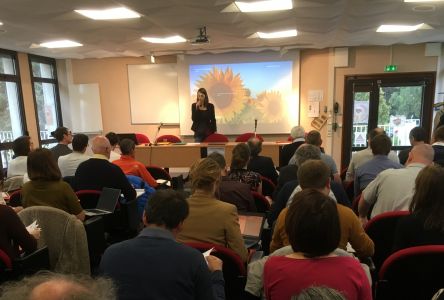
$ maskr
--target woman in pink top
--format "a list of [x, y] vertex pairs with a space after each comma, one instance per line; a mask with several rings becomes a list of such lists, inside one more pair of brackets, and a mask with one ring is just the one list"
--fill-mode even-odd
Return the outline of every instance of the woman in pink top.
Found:
[[335, 202], [321, 192], [311, 189], [305, 189], [295, 195], [286, 216], [285, 227], [294, 253], [284, 256], [278, 256], [270, 257], [264, 266], [264, 286], [267, 299], [290, 300], [292, 296], [311, 286], [324, 286], [335, 289], [341, 293], [349, 300], [363, 300], [372, 299], [370, 286], [367, 278], [362, 268], [356, 259], [349, 257], [340, 257], [332, 254], [339, 244], [340, 234], [340, 228], [338, 215]]

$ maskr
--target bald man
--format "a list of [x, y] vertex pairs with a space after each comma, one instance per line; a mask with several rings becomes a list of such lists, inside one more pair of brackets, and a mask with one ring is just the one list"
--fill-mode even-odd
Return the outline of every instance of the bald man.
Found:
[[136, 197], [136, 192], [121, 169], [117, 166], [109, 162], [111, 147], [110, 143], [106, 137], [102, 136], [96, 136], [92, 141], [92, 150], [94, 154], [93, 157], [80, 164], [75, 174], [75, 184], [76, 190], [101, 190], [105, 187], [111, 188], [120, 189], [124, 197], [127, 202], [134, 200]]
[[400, 169], [388, 169], [378, 174], [376, 178], [363, 190], [358, 209], [360, 218], [364, 225], [367, 221], [367, 215], [371, 206], [375, 204], [371, 214], [372, 217], [385, 212], [392, 211], [408, 210], [412, 198], [415, 181], [418, 174], [425, 166], [432, 164], [434, 156], [434, 151], [432, 146], [428, 144], [421, 144], [413, 147], [406, 162], [406, 168]]

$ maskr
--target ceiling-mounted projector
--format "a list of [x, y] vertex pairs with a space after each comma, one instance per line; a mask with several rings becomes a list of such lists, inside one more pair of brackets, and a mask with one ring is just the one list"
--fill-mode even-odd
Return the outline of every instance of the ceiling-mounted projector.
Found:
[[205, 44], [210, 42], [209, 37], [206, 32], [206, 26], [199, 28], [199, 33], [197, 37], [191, 40], [191, 44], [194, 45], [196, 45]]

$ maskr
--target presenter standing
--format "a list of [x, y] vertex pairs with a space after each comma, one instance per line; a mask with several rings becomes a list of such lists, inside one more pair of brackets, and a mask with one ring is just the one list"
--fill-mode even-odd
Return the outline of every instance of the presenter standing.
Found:
[[197, 93], [197, 97], [196, 102], [192, 104], [192, 119], [193, 123], [191, 129], [194, 133], [195, 142], [201, 142], [208, 136], [217, 131], [215, 115], [214, 105], [209, 102], [207, 91], [203, 88], [200, 88]]

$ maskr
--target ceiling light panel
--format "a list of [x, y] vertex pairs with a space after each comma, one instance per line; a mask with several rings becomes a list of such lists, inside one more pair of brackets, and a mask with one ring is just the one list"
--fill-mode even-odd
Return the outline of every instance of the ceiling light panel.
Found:
[[154, 37], [142, 37], [142, 39], [148, 42], [153, 43], [166, 43], [164, 44], [179, 43], [186, 42], [186, 39], [180, 36], [176, 35], [174, 36], [166, 37], [162, 38]]
[[377, 32], [409, 32], [414, 31], [418, 29], [424, 25], [424, 23], [420, 23], [422, 24], [412, 25], [382, 25], [378, 27]]
[[42, 43], [40, 45], [41, 47], [52, 48], [64, 48], [73, 47], [77, 47], [84, 46], [81, 44], [73, 41], [67, 40], [60, 40], [58, 41], [54, 41]]
[[235, 1], [235, 4], [241, 12], [263, 12], [272, 11], [289, 10], [293, 8], [293, 5], [292, 0], [268, 0], [264, 1], [246, 2], [239, 1]]
[[255, 33], [257, 34], [259, 38], [268, 39], [279, 38], [292, 37], [297, 36], [297, 31], [296, 29], [292, 29], [292, 30], [281, 31], [268, 33], [260, 32]]
[[142, 16], [136, 12], [131, 10], [124, 7], [117, 7], [119, 8], [114, 8], [99, 10], [76, 10], [74, 11], [82, 15], [91, 19], [98, 20], [109, 20], [126, 19], [139, 18]]

